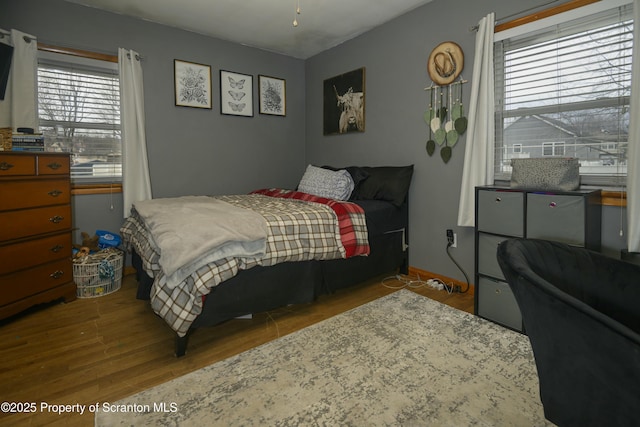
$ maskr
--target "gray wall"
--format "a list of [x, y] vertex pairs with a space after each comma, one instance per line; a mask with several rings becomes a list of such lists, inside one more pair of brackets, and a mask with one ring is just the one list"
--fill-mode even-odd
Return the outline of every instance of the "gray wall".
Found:
[[[466, 135], [459, 140], [447, 165], [437, 155], [429, 157], [424, 150], [429, 130], [421, 117], [429, 101], [424, 89], [431, 83], [426, 71], [426, 61], [432, 49], [442, 41], [455, 41], [465, 52], [464, 78], [470, 80], [473, 66], [475, 34], [468, 29], [493, 10], [498, 19], [543, 3], [547, 0], [436, 0], [365, 34], [305, 61], [250, 48], [159, 25], [56, 0], [1, 0], [0, 5], [0, 28], [16, 28], [36, 35], [42, 42], [114, 54], [119, 46], [134, 49], [144, 57], [145, 101], [149, 158], [154, 198], [191, 194], [243, 193], [259, 187], [295, 187], [307, 164], [358, 165], [416, 165], [411, 191], [410, 265], [464, 281], [464, 276], [447, 256], [445, 230], [451, 227], [457, 234], [459, 246], [450, 252], [472, 279], [474, 265], [474, 242], [472, 229], [456, 227], [457, 211]], [[287, 117], [260, 116], [256, 110], [254, 118], [234, 117], [219, 115], [219, 69], [254, 75], [254, 87], [258, 73], [287, 79]], [[366, 131], [361, 134], [322, 136], [322, 83], [326, 79], [361, 67], [366, 67]], [[173, 96], [173, 59], [179, 59], [212, 65], [215, 108], [209, 110], [175, 107]], [[122, 222], [122, 199], [118, 196], [74, 196], [75, 227], [90, 232], [96, 229], [117, 230]], [[625, 241], [619, 237], [620, 209], [605, 206], [603, 213], [603, 243], [606, 252], [617, 254]], [[464, 106], [469, 104], [470, 85], [465, 83], [463, 93]]]
[[[425, 89], [431, 82], [426, 70], [426, 61], [432, 49], [443, 41], [454, 41], [460, 45], [465, 55], [463, 78], [471, 81], [474, 59], [475, 33], [468, 30], [492, 10], [498, 19], [548, 2], [541, 0], [490, 0], [480, 1], [458, 0], [436, 0], [350, 41], [306, 61], [307, 110], [306, 115], [307, 163], [339, 165], [414, 165], [415, 170], [410, 195], [410, 265], [464, 281], [464, 276], [446, 254], [446, 228], [452, 228], [457, 234], [458, 246], [450, 252], [473, 281], [474, 259], [474, 236], [472, 228], [456, 226], [465, 145], [469, 142], [465, 134], [454, 147], [452, 159], [445, 165], [437, 152], [429, 158], [424, 146], [430, 134], [422, 116], [429, 103]], [[366, 129], [364, 133], [322, 136], [322, 82], [326, 79], [360, 67], [366, 67]], [[605, 251], [617, 255], [624, 244], [619, 235], [620, 209], [605, 207], [603, 213], [603, 244]], [[463, 101], [468, 113], [470, 83], [463, 85]]]
[[[15, 28], [34, 35], [43, 43], [114, 54], [119, 47], [134, 49], [143, 56], [147, 141], [153, 197], [163, 197], [193, 194], [245, 193], [260, 187], [291, 187], [296, 185], [305, 168], [305, 148], [304, 143], [305, 115], [304, 61], [164, 26], [58, 0], [1, 0], [0, 5], [0, 28], [7, 29]], [[173, 87], [173, 59], [212, 65], [213, 110], [175, 107]], [[97, 229], [118, 230], [123, 220], [121, 195], [112, 196], [74, 196], [75, 228], [92, 233]], [[219, 105], [219, 69], [254, 75], [254, 118], [221, 115]], [[263, 74], [286, 79], [287, 99], [287, 117], [260, 115], [257, 110], [257, 74]]]

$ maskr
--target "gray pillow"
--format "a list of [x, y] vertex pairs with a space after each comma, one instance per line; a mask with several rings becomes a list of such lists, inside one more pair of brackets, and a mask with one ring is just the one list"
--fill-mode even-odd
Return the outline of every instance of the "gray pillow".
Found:
[[350, 174], [345, 170], [332, 171], [311, 165], [308, 166], [298, 186], [298, 191], [322, 197], [339, 200], [348, 200], [354, 188], [354, 182]]

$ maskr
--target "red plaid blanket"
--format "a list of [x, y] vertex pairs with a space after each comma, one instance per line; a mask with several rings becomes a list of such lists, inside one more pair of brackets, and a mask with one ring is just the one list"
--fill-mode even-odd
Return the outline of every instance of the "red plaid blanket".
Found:
[[371, 251], [367, 240], [363, 241], [357, 237], [357, 233], [354, 226], [353, 215], [364, 215], [364, 210], [358, 205], [354, 203], [338, 201], [333, 199], [325, 198], [297, 191], [271, 188], [258, 190], [251, 192], [257, 194], [288, 199], [293, 199], [322, 204], [331, 208], [336, 214], [340, 231], [341, 240], [346, 252], [346, 258], [361, 255], [368, 255]]

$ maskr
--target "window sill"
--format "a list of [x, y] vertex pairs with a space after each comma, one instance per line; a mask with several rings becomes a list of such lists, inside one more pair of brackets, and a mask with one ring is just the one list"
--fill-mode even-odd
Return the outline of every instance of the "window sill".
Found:
[[71, 189], [71, 195], [82, 195], [103, 194], [107, 194], [122, 193], [122, 183], [115, 183], [113, 184], [72, 184]]
[[604, 206], [608, 206], [627, 207], [627, 195], [625, 191], [611, 191], [603, 190], [601, 194], [602, 199], [601, 204]]

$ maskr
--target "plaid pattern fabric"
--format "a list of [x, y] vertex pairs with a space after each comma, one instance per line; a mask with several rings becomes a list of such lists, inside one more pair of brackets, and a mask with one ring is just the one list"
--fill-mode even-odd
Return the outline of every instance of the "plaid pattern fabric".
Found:
[[253, 192], [253, 194], [261, 194], [274, 197], [299, 200], [321, 204], [330, 207], [336, 214], [340, 231], [340, 237], [346, 253], [345, 258], [360, 255], [368, 255], [370, 249], [368, 244], [366, 224], [364, 217], [364, 211], [360, 206], [354, 203], [344, 202], [317, 196], [297, 191], [277, 189], [264, 189]]
[[134, 248], [141, 257], [144, 269], [150, 277], [154, 278], [161, 272], [161, 268], [159, 264], [159, 254], [149, 237], [143, 222], [133, 206], [130, 216], [126, 220], [120, 230], [123, 243], [127, 250]]
[[[151, 298], [151, 305], [155, 312], [164, 319], [179, 336], [184, 336], [195, 319], [202, 311], [203, 296], [207, 295], [212, 287], [235, 276], [239, 270], [248, 269], [257, 265], [270, 266], [281, 262], [346, 258], [350, 256], [369, 254], [369, 248], [365, 217], [361, 208], [356, 205], [357, 209], [350, 206], [343, 209], [330, 207], [322, 201], [297, 199], [293, 197], [280, 197], [275, 195], [278, 190], [267, 190], [273, 192], [274, 196], [262, 194], [215, 196], [219, 199], [237, 206], [253, 210], [263, 215], [268, 225], [267, 251], [263, 258], [228, 258], [211, 263], [197, 270], [178, 286], [171, 288], [167, 286], [159, 263], [159, 253], [135, 209], [120, 230], [125, 246], [129, 249], [133, 247], [143, 260], [143, 265], [148, 274], [155, 278]], [[336, 202], [340, 204], [353, 205], [345, 202]], [[341, 229], [345, 234], [346, 238], [341, 235]], [[350, 249], [346, 250], [345, 240]], [[335, 208], [342, 213], [337, 214]]]

